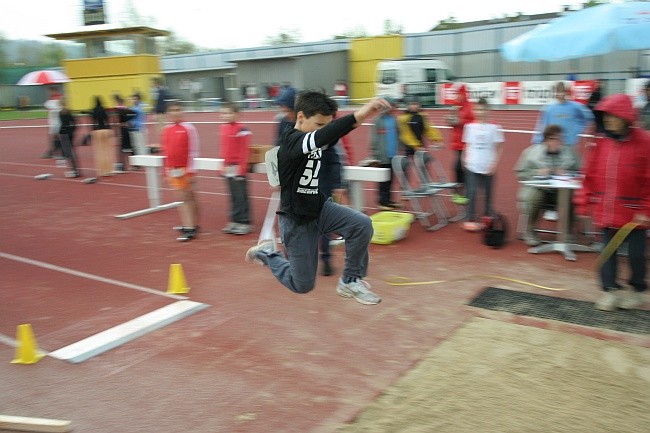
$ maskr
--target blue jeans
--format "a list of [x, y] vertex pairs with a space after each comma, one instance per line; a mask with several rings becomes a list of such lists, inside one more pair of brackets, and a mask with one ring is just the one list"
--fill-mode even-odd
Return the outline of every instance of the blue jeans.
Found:
[[339, 205], [328, 199], [325, 203], [319, 217], [307, 223], [300, 224], [290, 217], [283, 215], [279, 215], [279, 224], [282, 241], [286, 251], [287, 259], [279, 252], [269, 254], [261, 253], [257, 256], [269, 267], [278, 281], [293, 292], [298, 293], [307, 293], [314, 288], [316, 279], [318, 264], [318, 241], [320, 236], [325, 233], [338, 233], [345, 239], [345, 263], [343, 271], [343, 277], [355, 278], [364, 278], [367, 274], [369, 257], [368, 246], [373, 234], [373, 229], [370, 217], [354, 209]]

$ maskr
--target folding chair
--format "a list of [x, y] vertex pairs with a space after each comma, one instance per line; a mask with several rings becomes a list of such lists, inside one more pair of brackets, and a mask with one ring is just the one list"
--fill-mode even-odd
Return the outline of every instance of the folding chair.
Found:
[[[439, 160], [433, 156], [427, 151], [418, 149], [415, 153], [413, 158], [416, 172], [422, 186], [436, 192], [439, 197], [444, 197], [449, 198], [458, 186], [458, 183], [449, 181], [443, 168]], [[446, 205], [441, 205], [445, 212], [446, 218], [453, 222], [459, 221], [465, 218], [466, 214], [465, 207], [454, 204], [449, 200], [445, 200]], [[450, 208], [454, 210], [451, 213], [446, 211]], [[453, 217], [448, 216], [453, 213]]]
[[[398, 181], [402, 191], [402, 197], [408, 199], [414, 214], [423, 227], [430, 231], [434, 231], [440, 229], [448, 224], [448, 219], [445, 210], [441, 204], [438, 194], [442, 189], [421, 186], [414, 188], [408, 179], [409, 161], [407, 157], [403, 155], [392, 157], [392, 166], [393, 172]], [[434, 215], [437, 217], [437, 223], [432, 225], [428, 218]]]

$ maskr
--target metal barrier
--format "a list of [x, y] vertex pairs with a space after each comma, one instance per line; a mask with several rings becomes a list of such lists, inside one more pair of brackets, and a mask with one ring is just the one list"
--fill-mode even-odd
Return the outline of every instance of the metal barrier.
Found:
[[[165, 204], [161, 204], [160, 184], [161, 170], [164, 165], [165, 156], [159, 155], [134, 155], [129, 157], [130, 165], [144, 167], [145, 171], [149, 204], [148, 208], [115, 216], [119, 219], [125, 219], [147, 214], [179, 206], [182, 202], [173, 202]], [[350, 199], [352, 207], [360, 211], [364, 209], [363, 182], [382, 182], [390, 180], [390, 169], [386, 168], [351, 166], [343, 166], [342, 178], [348, 180]], [[224, 160], [216, 158], [195, 158], [196, 169], [200, 170], [221, 171], [224, 165]], [[253, 173], [266, 173], [266, 163], [253, 164]]]

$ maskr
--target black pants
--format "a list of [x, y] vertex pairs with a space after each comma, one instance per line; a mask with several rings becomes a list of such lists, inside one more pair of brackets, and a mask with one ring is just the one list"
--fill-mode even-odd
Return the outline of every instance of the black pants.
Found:
[[78, 173], [78, 166], [77, 159], [73, 144], [73, 138], [72, 134], [60, 134], [60, 144], [63, 156], [69, 161], [70, 167], [73, 171]]
[[391, 195], [391, 189], [394, 176], [391, 164], [382, 164], [378, 167], [383, 168], [388, 168], [390, 171], [390, 180], [383, 182], [379, 182], [378, 193], [378, 200], [379, 204], [387, 204], [392, 202]]
[[247, 179], [244, 177], [230, 177], [227, 179], [230, 192], [231, 202], [231, 221], [241, 224], [250, 224], [250, 213], [248, 196]]
[[456, 182], [460, 184], [464, 184], [465, 182], [465, 173], [464, 169], [462, 165], [462, 150], [456, 150], [456, 159], [454, 169], [456, 176]]
[[[630, 232], [625, 240], [628, 246], [628, 259], [631, 272], [629, 283], [637, 292], [642, 292], [646, 290], [647, 286], [645, 281], [646, 271], [646, 260], [645, 256], [646, 244], [646, 231], [641, 229], [635, 229]], [[615, 251], [606, 262], [602, 266], [600, 270], [600, 275], [602, 287], [604, 291], [622, 288], [617, 282], [618, 257]], [[607, 245], [616, 233], [618, 229], [608, 228], [603, 229], [603, 240]]]

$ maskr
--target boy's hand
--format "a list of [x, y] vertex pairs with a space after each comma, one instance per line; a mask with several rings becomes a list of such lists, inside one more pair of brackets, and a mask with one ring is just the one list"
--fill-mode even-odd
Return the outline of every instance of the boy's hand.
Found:
[[360, 123], [367, 118], [379, 112], [383, 111], [387, 111], [391, 109], [391, 106], [389, 102], [382, 98], [373, 98], [367, 103], [354, 113], [355, 118], [359, 124]]

